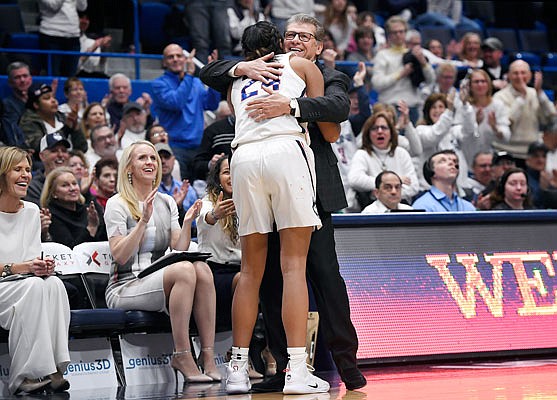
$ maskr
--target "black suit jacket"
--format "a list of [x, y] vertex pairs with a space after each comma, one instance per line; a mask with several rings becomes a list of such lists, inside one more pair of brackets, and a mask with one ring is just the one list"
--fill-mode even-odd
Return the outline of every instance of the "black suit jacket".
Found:
[[[349, 118], [350, 101], [347, 93], [351, 80], [342, 72], [317, 64], [321, 71], [324, 79], [325, 95], [317, 98], [299, 98], [298, 103], [300, 110], [300, 121], [309, 122], [308, 127], [311, 140], [311, 147], [314, 153], [317, 184], [318, 211], [330, 213], [348, 207], [339, 171], [337, 165], [338, 161], [330, 145], [323, 137], [315, 121], [339, 123]], [[227, 72], [239, 61], [218, 60], [208, 64], [200, 70], [200, 78], [205, 84], [221, 92], [226, 92], [233, 79]]]

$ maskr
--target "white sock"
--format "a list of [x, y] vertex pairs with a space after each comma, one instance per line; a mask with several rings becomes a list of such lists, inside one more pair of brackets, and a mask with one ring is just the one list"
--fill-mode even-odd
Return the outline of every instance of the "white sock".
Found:
[[307, 356], [306, 349], [305, 347], [288, 347], [287, 350], [290, 360], [295, 361], [306, 360]]
[[249, 348], [235, 347], [234, 345], [232, 348], [232, 356], [231, 361], [239, 363], [246, 362], [248, 361], [248, 356]]

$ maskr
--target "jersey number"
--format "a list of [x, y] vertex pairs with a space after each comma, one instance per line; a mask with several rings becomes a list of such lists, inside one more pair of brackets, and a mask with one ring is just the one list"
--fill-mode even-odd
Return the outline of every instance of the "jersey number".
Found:
[[[258, 81], [254, 80], [250, 80], [242, 87], [241, 92], [241, 101], [243, 101], [251, 97], [258, 95], [259, 91], [260, 90], [256, 89], [252, 91], [248, 91], [251, 86]], [[276, 80], [270, 80], [267, 84], [263, 83], [262, 82], [261, 86], [270, 87], [274, 90], [272, 91], [278, 91], [280, 86], [280, 79]]]

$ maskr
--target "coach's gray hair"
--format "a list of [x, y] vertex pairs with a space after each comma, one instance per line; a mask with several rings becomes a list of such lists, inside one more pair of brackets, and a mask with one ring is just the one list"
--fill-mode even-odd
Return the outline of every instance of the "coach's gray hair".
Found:
[[314, 17], [307, 14], [299, 13], [301, 14], [296, 14], [292, 16], [288, 19], [286, 23], [286, 28], [291, 24], [310, 24], [315, 26], [315, 37], [317, 41], [323, 41], [325, 35], [325, 31], [320, 21]]

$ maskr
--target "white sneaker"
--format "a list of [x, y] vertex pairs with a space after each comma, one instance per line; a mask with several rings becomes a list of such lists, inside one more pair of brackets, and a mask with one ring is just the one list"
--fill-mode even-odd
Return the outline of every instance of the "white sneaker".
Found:
[[247, 367], [247, 361], [243, 367], [235, 363], [234, 365], [231, 361], [227, 367], [227, 376], [225, 384], [225, 389], [227, 394], [239, 394], [248, 393], [251, 388], [251, 384], [249, 378], [249, 373]]
[[301, 394], [324, 393], [329, 391], [330, 387], [329, 383], [311, 374], [314, 370], [312, 366], [305, 364], [305, 357], [303, 361], [304, 362], [294, 363], [289, 362], [286, 370], [285, 383], [283, 390], [283, 394]]

